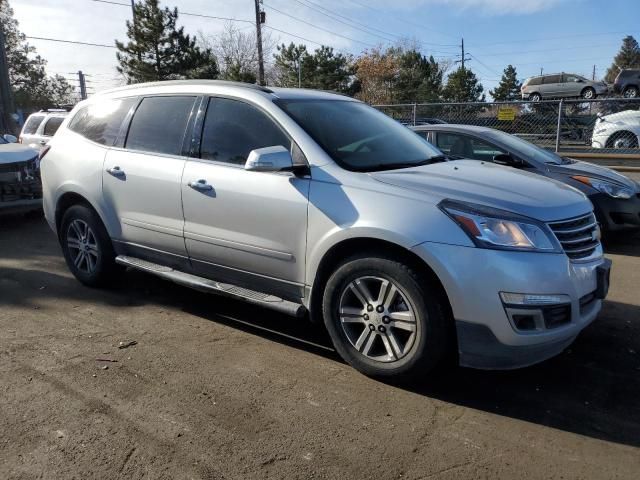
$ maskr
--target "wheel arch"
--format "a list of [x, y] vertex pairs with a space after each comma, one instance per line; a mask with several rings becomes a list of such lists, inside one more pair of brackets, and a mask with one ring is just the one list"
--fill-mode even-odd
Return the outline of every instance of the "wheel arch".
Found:
[[324, 254], [318, 264], [309, 293], [308, 307], [312, 321], [322, 323], [322, 315], [321, 311], [323, 289], [322, 287], [340, 262], [356, 253], [367, 252], [382, 254], [387, 257], [402, 261], [407, 265], [433, 281], [438, 289], [438, 294], [443, 300], [450, 318], [452, 318], [452, 312], [450, 300], [442, 281], [431, 267], [419, 256], [407, 248], [391, 241], [378, 238], [366, 237], [355, 237], [342, 240], [331, 246]]
[[56, 231], [60, 236], [60, 226], [65, 212], [71, 207], [75, 205], [84, 205], [95, 213], [101, 221], [104, 227], [107, 228], [107, 223], [99, 210], [83, 195], [75, 191], [66, 191], [60, 195], [56, 202], [55, 211], [55, 221]]
[[606, 139], [605, 148], [613, 148], [613, 142], [621, 137], [628, 136], [636, 139], [636, 143], [640, 145], [640, 132], [635, 132], [628, 129], [622, 128], [611, 133]]

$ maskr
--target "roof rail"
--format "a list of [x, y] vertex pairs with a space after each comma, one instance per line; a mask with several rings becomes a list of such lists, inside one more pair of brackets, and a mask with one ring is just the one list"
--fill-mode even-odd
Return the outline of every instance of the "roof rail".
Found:
[[271, 89], [260, 85], [234, 81], [220, 80], [204, 80], [191, 79], [187, 80], [171, 80], [151, 82], [133, 84], [106, 90], [99, 93], [110, 93], [119, 91], [123, 91], [140, 88], [159, 86], [176, 85], [215, 85], [239, 87], [261, 91], [267, 93], [274, 93]]

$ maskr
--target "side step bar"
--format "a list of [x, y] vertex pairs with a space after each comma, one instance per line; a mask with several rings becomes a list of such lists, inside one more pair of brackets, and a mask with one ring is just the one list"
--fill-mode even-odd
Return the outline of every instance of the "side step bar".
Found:
[[219, 282], [177, 270], [130, 256], [118, 255], [115, 260], [118, 264], [153, 274], [181, 285], [204, 292], [221, 294], [278, 311], [294, 317], [303, 317], [306, 312], [306, 308], [300, 304], [288, 301], [273, 295], [255, 291], [229, 284]]

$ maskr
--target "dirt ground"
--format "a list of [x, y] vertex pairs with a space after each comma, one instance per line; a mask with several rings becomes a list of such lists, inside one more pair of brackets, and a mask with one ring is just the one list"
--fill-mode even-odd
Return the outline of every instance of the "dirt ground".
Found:
[[[614, 262], [611, 293], [601, 315], [564, 354], [540, 365], [512, 372], [488, 372], [460, 369], [410, 388], [385, 385], [360, 375], [338, 358], [323, 332], [305, 323], [237, 302], [191, 291], [140, 273], [128, 272], [117, 289], [96, 291], [79, 285], [67, 271], [55, 240], [42, 218], [0, 217], [0, 479], [230, 479], [359, 478], [392, 479], [539, 479], [639, 479], [640, 472], [640, 237], [625, 236], [607, 247]], [[136, 345], [119, 350], [119, 342], [137, 341]]]

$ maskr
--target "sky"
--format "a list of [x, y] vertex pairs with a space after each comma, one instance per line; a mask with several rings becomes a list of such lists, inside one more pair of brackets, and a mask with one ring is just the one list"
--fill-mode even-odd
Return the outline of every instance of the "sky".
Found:
[[[565, 71], [591, 77], [595, 66], [596, 78], [602, 78], [619, 48], [623, 37], [630, 34], [640, 41], [640, 0], [297, 0], [263, 0], [266, 17], [265, 29], [274, 40], [306, 44], [311, 51], [323, 43], [339, 51], [356, 55], [375, 46], [392, 44], [403, 39], [417, 42], [424, 54], [454, 62], [460, 57], [462, 37], [469, 60], [465, 65], [474, 71], [487, 91], [495, 87], [508, 63], [515, 65], [520, 79], [536, 74]], [[85, 42], [113, 46], [115, 39], [126, 40], [125, 22], [131, 18], [130, 0], [9, 0], [21, 29], [27, 36]], [[70, 44], [30, 38], [30, 42], [47, 61], [49, 74], [60, 74], [77, 83], [75, 72], [82, 70], [87, 76], [90, 92], [122, 84], [122, 78], [117, 74], [115, 48]], [[215, 37], [225, 26], [227, 20], [198, 17], [187, 13], [237, 19], [237, 26], [248, 31], [254, 30], [251, 21], [255, 19], [254, 0], [161, 0], [161, 6], [177, 7], [182, 14], [178, 20], [187, 33]]]

